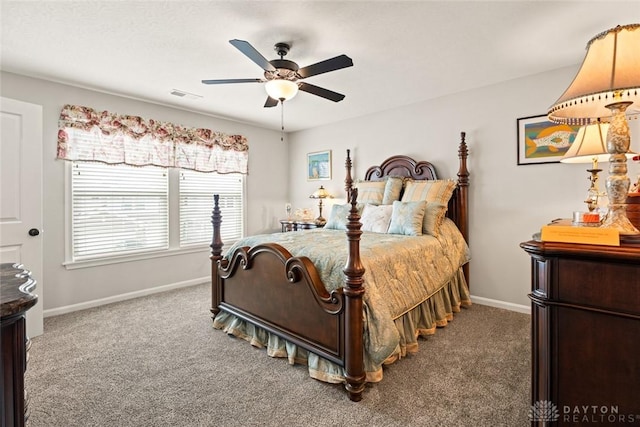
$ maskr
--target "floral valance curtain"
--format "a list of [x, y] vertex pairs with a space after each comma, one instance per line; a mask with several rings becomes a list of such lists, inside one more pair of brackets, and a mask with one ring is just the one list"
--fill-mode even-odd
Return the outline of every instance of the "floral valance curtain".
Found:
[[73, 105], [65, 105], [60, 113], [57, 149], [57, 158], [74, 161], [95, 161], [112, 164], [123, 163], [136, 166], [150, 165], [188, 169], [203, 172], [234, 173], [234, 172], [246, 174], [248, 170], [248, 146], [246, 138], [240, 135], [229, 135], [208, 129], [190, 128], [167, 122], [161, 122], [136, 116], [121, 115], [105, 111], [97, 111], [88, 107]]

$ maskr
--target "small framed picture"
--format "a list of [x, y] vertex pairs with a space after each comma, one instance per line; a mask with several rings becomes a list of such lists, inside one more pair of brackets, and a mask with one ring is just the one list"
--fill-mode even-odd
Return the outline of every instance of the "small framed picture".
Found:
[[331, 180], [331, 150], [326, 150], [307, 154], [307, 180]]
[[517, 124], [518, 136], [517, 159], [518, 165], [538, 164], [547, 163], [558, 163], [570, 147], [574, 140], [580, 127], [577, 125], [560, 124], [549, 121], [546, 115], [530, 116], [532, 117], [517, 118]]

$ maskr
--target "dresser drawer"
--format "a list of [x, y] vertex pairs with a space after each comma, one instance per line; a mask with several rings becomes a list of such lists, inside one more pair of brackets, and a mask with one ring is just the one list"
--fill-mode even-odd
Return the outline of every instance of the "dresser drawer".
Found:
[[561, 302], [568, 302], [579, 305], [585, 305], [606, 310], [617, 311], [640, 315], [640, 266], [636, 264], [605, 261], [598, 262], [567, 258], [558, 259], [557, 280], [554, 284], [556, 288], [552, 293]]

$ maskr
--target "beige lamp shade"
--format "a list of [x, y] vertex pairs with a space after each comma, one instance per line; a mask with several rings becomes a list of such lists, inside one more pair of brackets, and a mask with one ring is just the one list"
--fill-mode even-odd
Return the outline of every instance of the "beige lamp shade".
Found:
[[[598, 123], [590, 125], [584, 126], [580, 128], [570, 148], [561, 159], [560, 162], [565, 163], [591, 163], [595, 160], [597, 162], [608, 162], [611, 155], [607, 152], [606, 137], [609, 127], [609, 123]], [[626, 155], [627, 159], [632, 159], [637, 153], [629, 150]]]
[[606, 106], [615, 102], [631, 102], [635, 104], [627, 110], [627, 116], [640, 114], [640, 24], [632, 24], [613, 28], [597, 35], [588, 42], [586, 55], [578, 73], [571, 84], [557, 101], [549, 108], [548, 117], [552, 122], [579, 125], [595, 123], [599, 117], [603, 121], [608, 121], [613, 114]]
[[607, 151], [606, 142], [606, 134], [610, 124], [598, 123], [597, 124], [589, 125], [581, 127], [578, 132], [575, 139], [570, 148], [560, 161], [563, 163], [591, 163], [594, 159], [598, 162], [605, 162], [609, 160], [610, 155]]

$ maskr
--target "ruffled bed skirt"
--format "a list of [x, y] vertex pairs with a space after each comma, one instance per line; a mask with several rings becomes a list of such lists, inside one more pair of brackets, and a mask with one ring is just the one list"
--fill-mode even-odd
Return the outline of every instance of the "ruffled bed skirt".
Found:
[[[394, 320], [400, 339], [393, 353], [385, 357], [382, 363], [375, 363], [372, 359], [380, 359], [379, 354], [376, 358], [369, 357], [367, 344], [369, 340], [365, 333], [365, 369], [367, 382], [380, 382], [384, 376], [382, 366], [393, 363], [401, 358], [418, 351], [418, 338], [434, 334], [437, 328], [446, 326], [453, 318], [453, 314], [459, 312], [461, 307], [471, 306], [471, 302], [467, 285], [461, 268], [453, 279], [419, 305]], [[216, 316], [213, 322], [214, 328], [222, 330], [229, 334], [247, 341], [253, 346], [266, 349], [268, 355], [272, 357], [287, 358], [290, 364], [302, 364], [307, 365], [311, 377], [321, 381], [332, 383], [345, 383], [345, 373], [343, 368], [306, 350], [231, 314], [221, 311]]]

